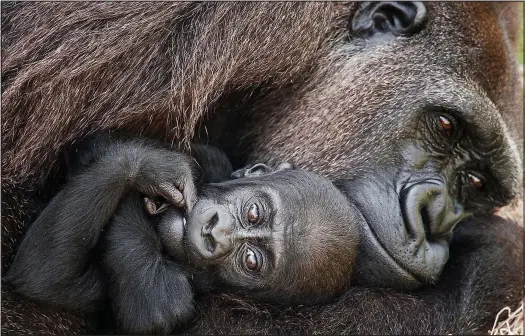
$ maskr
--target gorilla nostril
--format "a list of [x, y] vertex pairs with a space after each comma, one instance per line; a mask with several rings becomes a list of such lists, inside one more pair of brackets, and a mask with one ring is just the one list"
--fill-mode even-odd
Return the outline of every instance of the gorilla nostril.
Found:
[[202, 228], [201, 231], [202, 241], [205, 249], [212, 254], [216, 251], [217, 243], [212, 233], [213, 229], [217, 224], [219, 219], [218, 215], [216, 211]]
[[214, 228], [218, 221], [218, 215], [219, 214], [215, 213], [210, 220], [209, 224], [208, 224], [211, 230], [212, 229]]
[[206, 250], [212, 253], [215, 251], [216, 247], [216, 243], [212, 236], [209, 234], [208, 234], [204, 236], [204, 243]]
[[423, 206], [420, 211], [421, 218], [423, 225], [424, 230], [427, 237], [429, 237], [431, 234], [431, 228], [430, 230], [432, 220], [429, 213], [428, 208], [425, 206]]
[[214, 214], [210, 219], [207, 224], [202, 227], [202, 235], [210, 235], [213, 229], [216, 225], [218, 221], [218, 215], [219, 214], [215, 213]]
[[216, 211], [211, 211], [204, 215], [204, 224], [201, 229], [202, 243], [204, 248], [211, 254], [206, 257], [214, 259], [219, 258], [229, 253], [232, 247], [231, 234], [234, 227], [234, 218], [228, 212], [218, 208]]
[[402, 211], [408, 236], [415, 240], [424, 234], [427, 239], [432, 237], [445, 235], [449, 233], [462, 216], [462, 208], [454, 200], [449, 197], [444, 184], [439, 181], [425, 181], [412, 185], [402, 191], [401, 196]]

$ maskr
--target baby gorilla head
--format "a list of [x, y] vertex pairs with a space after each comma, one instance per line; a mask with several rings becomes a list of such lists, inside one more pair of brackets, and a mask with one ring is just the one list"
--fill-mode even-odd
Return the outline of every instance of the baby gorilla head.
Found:
[[170, 209], [160, 222], [160, 234], [169, 253], [178, 257], [184, 256], [199, 270], [213, 275], [217, 285], [233, 291], [248, 292], [252, 295], [267, 300], [296, 303], [318, 302], [331, 297], [339, 292], [349, 283], [358, 244], [358, 221], [362, 220], [360, 214], [330, 181], [314, 174], [302, 170], [282, 169], [273, 171], [260, 164], [232, 175], [238, 179], [202, 186], [199, 200], [185, 222], [179, 210]]

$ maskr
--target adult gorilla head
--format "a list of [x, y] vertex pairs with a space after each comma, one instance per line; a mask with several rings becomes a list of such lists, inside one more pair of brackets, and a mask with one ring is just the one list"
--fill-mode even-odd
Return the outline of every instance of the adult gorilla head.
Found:
[[[26, 225], [38, 211], [37, 201], [49, 199], [49, 191], [61, 181], [51, 173], [60, 171], [60, 153], [78, 139], [100, 129], [123, 129], [147, 136], [189, 142], [196, 134], [229, 151], [239, 167], [248, 161], [285, 160], [332, 178], [359, 208], [368, 225], [362, 228], [365, 241], [358, 263], [357, 281], [407, 288], [436, 279], [446, 259], [446, 242], [452, 225], [465, 214], [485, 212], [510, 200], [519, 184], [519, 162], [503, 120], [521, 130], [522, 107], [513, 48], [517, 35], [516, 4], [474, 3], [221, 3], [83, 3], [16, 3], [2, 6], [2, 266], [5, 271]], [[447, 332], [471, 330], [479, 325], [497, 300], [509, 300], [507, 293], [459, 287], [459, 283], [476, 284], [466, 272], [451, 280], [463, 291], [476, 293], [458, 307], [464, 311], [482, 311], [465, 325], [455, 324], [457, 316], [437, 318], [432, 308], [425, 312], [434, 319], [454, 326], [422, 326], [421, 330]], [[325, 318], [332, 325], [367, 324], [368, 309], [355, 301], [325, 308]], [[32, 312], [32, 319], [20, 318], [23, 307], [13, 296], [3, 295], [3, 320], [18, 333], [28, 323], [48, 325], [56, 318]], [[420, 330], [405, 313], [410, 308], [418, 313], [421, 302], [410, 296], [411, 307], [395, 305], [387, 316], [398, 319], [408, 332]], [[483, 263], [483, 279], [498, 279], [500, 263]], [[523, 280], [506, 281], [497, 288], [523, 291]], [[227, 320], [221, 327], [242, 324], [222, 308]], [[202, 324], [201, 333], [216, 323], [209, 314]], [[511, 267], [516, 260], [508, 257], [501, 267]], [[383, 308], [383, 291], [374, 297]], [[391, 322], [377, 333], [394, 330]], [[361, 292], [361, 298], [372, 300], [373, 294]], [[444, 304], [431, 298], [423, 304]], [[500, 239], [513, 246], [508, 234]], [[345, 331], [361, 330], [352, 325]]]
[[[467, 215], [485, 212], [506, 204], [519, 193], [521, 165], [518, 153], [502, 115], [520, 128], [520, 86], [508, 76], [515, 66], [512, 41], [492, 11], [498, 11], [498, 4], [483, 5], [428, 3], [409, 3], [362, 3], [350, 19], [350, 38], [336, 41], [329, 53], [322, 58], [315, 74], [306, 86], [282, 92], [273, 92], [257, 103], [250, 114], [249, 135], [244, 137], [251, 142], [251, 160], [290, 160], [307, 169], [329, 174], [359, 208], [368, 225], [361, 228], [365, 242], [358, 260], [357, 280], [369, 284], [411, 288], [436, 280], [448, 258], [448, 245], [454, 225]], [[461, 7], [461, 17], [456, 11]]]

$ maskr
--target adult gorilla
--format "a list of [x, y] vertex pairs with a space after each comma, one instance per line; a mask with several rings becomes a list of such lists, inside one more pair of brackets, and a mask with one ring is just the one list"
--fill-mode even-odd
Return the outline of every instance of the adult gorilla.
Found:
[[[520, 187], [520, 164], [508, 125], [522, 126], [521, 99], [513, 48], [517, 39], [517, 4], [469, 3], [403, 3], [34, 3], [6, 4], [2, 11], [3, 74], [2, 121], [2, 265], [5, 272], [26, 225], [61, 184], [64, 161], [59, 154], [76, 140], [100, 129], [122, 129], [183, 144], [200, 137], [227, 150], [238, 165], [257, 160], [287, 160], [332, 178], [359, 208], [368, 225], [362, 229], [363, 244], [354, 281], [401, 289], [416, 289], [426, 282], [435, 284], [408, 294], [386, 289], [351, 288], [340, 300], [330, 305], [282, 309], [255, 304], [239, 297], [209, 296], [202, 300], [200, 315], [190, 332], [203, 333], [297, 332], [356, 333], [458, 333], [487, 330], [495, 313], [504, 305], [517, 303], [523, 295], [521, 227], [487, 214], [512, 199]], [[92, 329], [88, 319], [21, 301], [6, 285], [2, 287], [2, 330], [24, 334], [34, 330], [68, 334]], [[466, 214], [480, 215], [457, 226], [450, 244], [450, 257], [447, 264], [450, 229]]]

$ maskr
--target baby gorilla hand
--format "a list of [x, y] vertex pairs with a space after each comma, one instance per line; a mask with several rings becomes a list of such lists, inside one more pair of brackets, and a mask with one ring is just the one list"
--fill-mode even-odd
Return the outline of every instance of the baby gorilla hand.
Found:
[[192, 158], [184, 154], [170, 150], [154, 148], [144, 146], [141, 148], [134, 147], [134, 151], [138, 156], [138, 172], [135, 176], [133, 187], [143, 194], [149, 197], [162, 197], [169, 203], [185, 209], [190, 212], [196, 200], [195, 173], [196, 164]]
[[[119, 328], [122, 332], [130, 334], [169, 334], [176, 327], [188, 322], [193, 315], [194, 311], [193, 290], [187, 277], [174, 263], [162, 261], [145, 270], [144, 279], [121, 278], [122, 282], [114, 284], [110, 293]], [[135, 287], [137, 283], [141, 284], [140, 288]], [[140, 278], [140, 273], [135, 275]]]

